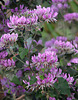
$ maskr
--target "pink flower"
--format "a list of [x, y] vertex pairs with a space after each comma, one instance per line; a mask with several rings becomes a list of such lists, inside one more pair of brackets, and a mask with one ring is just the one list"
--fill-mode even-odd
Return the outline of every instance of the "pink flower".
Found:
[[49, 97], [49, 100], [56, 100], [55, 97]]

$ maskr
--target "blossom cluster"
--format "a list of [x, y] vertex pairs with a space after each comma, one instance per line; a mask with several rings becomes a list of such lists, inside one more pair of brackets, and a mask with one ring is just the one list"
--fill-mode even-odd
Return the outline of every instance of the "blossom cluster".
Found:
[[61, 41], [63, 42], [64, 40], [64, 42], [67, 41], [67, 37], [61, 36], [57, 37], [55, 38], [57, 39], [53, 38], [45, 43], [46, 48], [51, 47], [53, 45], [54, 47], [54, 43], [56, 40]]
[[39, 69], [50, 67], [50, 65], [54, 65], [58, 60], [56, 53], [53, 51], [45, 51], [43, 54], [39, 53], [38, 52], [38, 56], [34, 56], [36, 55], [32, 56], [32, 62], [36, 67], [37, 70], [41, 70]]
[[70, 24], [73, 20], [78, 21], [78, 13], [74, 12], [75, 13], [68, 13], [64, 15], [65, 22], [66, 21], [68, 21]]
[[52, 20], [50, 21], [55, 20], [55, 16], [56, 17], [58, 13], [54, 11], [54, 10], [49, 7], [45, 8], [44, 6], [43, 9], [40, 5], [35, 8], [37, 9], [32, 10], [28, 10], [22, 15], [24, 16], [20, 15], [22, 16], [16, 16], [18, 15], [14, 16], [16, 15], [10, 16], [10, 22], [7, 23], [8, 27], [11, 28], [16, 28], [20, 26], [23, 27], [21, 26], [28, 25], [26, 26], [37, 24], [39, 20], [39, 23], [41, 21], [45, 21], [45, 20], [49, 21]]
[[3, 11], [4, 10], [8, 8], [7, 7], [10, 3], [10, 1], [8, 0], [5, 1], [5, 6], [2, 5], [1, 7]]
[[3, 30], [4, 32], [8, 32], [8, 26], [7, 25], [8, 19], [5, 19], [5, 15], [1, 10], [0, 8], [0, 30], [3, 34]]
[[67, 0], [52, 0], [53, 3], [59, 3], [57, 2], [63, 3], [67, 2]]
[[16, 75], [18, 78], [22, 77], [22, 70], [18, 70], [16, 74]]
[[78, 64], [78, 57], [74, 58], [73, 58], [66, 64], [69, 66], [71, 66], [73, 64]]
[[19, 10], [17, 6], [15, 9], [11, 9], [11, 11], [12, 13], [17, 15], [18, 14], [22, 14], [27, 11], [27, 7], [24, 7], [24, 5], [20, 5]]
[[61, 36], [57, 37], [56, 36], [56, 40], [61, 41], [59, 40], [63, 41], [67, 41], [67, 37]]
[[36, 24], [36, 23], [38, 19], [38, 17], [37, 16], [33, 16], [29, 18], [27, 18], [23, 16], [19, 17], [14, 15], [12, 16], [10, 16], [10, 22], [7, 23], [8, 27], [11, 28], [16, 28], [20, 26], [22, 27], [23, 26], [31, 24]]
[[76, 47], [74, 48], [78, 48], [78, 37], [75, 37], [75, 40], [73, 40], [73, 45]]
[[20, 17], [14, 15], [12, 16], [14, 17], [10, 16], [10, 21], [12, 21], [7, 23], [7, 24], [9, 28], [15, 28], [19, 25], [25, 25], [26, 21], [26, 18], [23, 16], [19, 18]]
[[3, 32], [6, 33], [8, 32], [8, 28], [7, 23], [8, 22], [7, 15], [7, 9], [10, 2], [8, 1], [10, 0], [7, 0], [2, 2], [6, 2], [4, 4], [6, 5], [1, 5], [0, 8], [0, 30], [2, 34]]
[[4, 49], [2, 49], [0, 53], [0, 68], [2, 69], [6, 68], [8, 70], [14, 67], [15, 67], [15, 61], [12, 59], [5, 58], [8, 57], [8, 52]]
[[78, 64], [78, 57], [76, 58], [71, 59], [71, 61], [69, 62], [76, 64]]
[[[67, 74], [63, 73], [62, 74], [62, 70], [57, 68], [52, 67], [50, 70], [50, 71], [47, 75], [46, 72], [43, 76], [43, 78], [42, 80], [38, 74], [36, 76], [37, 80], [38, 81], [31, 85], [30, 84], [30, 83], [25, 80], [22, 81], [26, 84], [27, 84], [27, 89], [29, 89], [33, 91], [36, 89], [42, 89], [42, 90], [46, 87], [53, 87], [54, 83], [57, 82], [58, 78], [61, 77], [65, 79], [68, 83], [68, 84], [72, 84], [72, 83], [74, 80], [74, 78], [70, 76], [70, 75], [69, 73], [67, 77]], [[30, 79], [31, 79], [31, 78], [30, 77]]]
[[[66, 37], [59, 36], [50, 40], [45, 43], [45, 47], [39, 54], [38, 46], [42, 46], [42, 42], [38, 36], [38, 40], [36, 37], [37, 33], [38, 32], [42, 31], [40, 29], [45, 21], [49, 22], [54, 21], [56, 21], [55, 17], [56, 18], [58, 14], [58, 12], [62, 11], [67, 8], [69, 7], [67, 2], [69, 1], [67, 0], [52, 0], [52, 6], [50, 7], [44, 8], [46, 7], [41, 7], [41, 5], [35, 7], [37, 8], [30, 10], [26, 7], [23, 6], [25, 5], [20, 5], [20, 7], [16, 7], [15, 9], [11, 9], [11, 14], [12, 12], [13, 16], [10, 16], [9, 22], [8, 20], [2, 20], [4, 27], [9, 26], [5, 30], [7, 34], [2, 35], [0, 39], [0, 68], [3, 68], [4, 72], [6, 72], [8, 70], [8, 75], [6, 75], [7, 77], [8, 78], [4, 77], [0, 80], [2, 85], [2, 87], [4, 90], [5, 95], [10, 92], [11, 93], [16, 95], [17, 97], [23, 94], [28, 90], [27, 92], [32, 92], [34, 91], [34, 94], [32, 95], [36, 94], [35, 92], [40, 92], [42, 96], [43, 95], [42, 91], [44, 91], [44, 96], [50, 100], [56, 100], [56, 95], [58, 100], [60, 97], [65, 96], [67, 99], [68, 100], [74, 99], [74, 94], [67, 98], [66, 93], [62, 95], [60, 91], [55, 84], [59, 84], [59, 79], [64, 80], [65, 80], [68, 85], [67, 86], [69, 89], [69, 91], [66, 91], [67, 93], [71, 91], [71, 88], [73, 88], [73, 83], [77, 83], [76, 82], [74, 78], [74, 74], [72, 77], [71, 71], [69, 75], [69, 70], [68, 72], [67, 68], [71, 69], [71, 67], [67, 67], [74, 64], [78, 65], [78, 57], [74, 58], [73, 57], [74, 54], [77, 53], [78, 45], [78, 37], [74, 38], [76, 39], [72, 41], [68, 41]], [[74, 20], [78, 21], [78, 13], [69, 13], [65, 15], [64, 14], [65, 21], [72, 22], [70, 21]], [[57, 92], [57, 94], [55, 93], [54, 97], [50, 97], [49, 92], [55, 92], [56, 90]], [[14, 32], [18, 32], [19, 30], [19, 39], [18, 38], [18, 34], [12, 33], [12, 31]], [[15, 73], [11, 73], [11, 76], [8, 76], [11, 71]], [[2, 31], [2, 24], [0, 24], [1, 27], [0, 28]], [[10, 34], [7, 29], [10, 28]], [[2, 9], [6, 9], [6, 7], [2, 7]], [[28, 31], [26, 35], [24, 31]], [[20, 40], [16, 43], [17, 39]], [[69, 60], [68, 66], [66, 65]], [[53, 90], [54, 91], [51, 91], [51, 86]], [[71, 54], [73, 59], [69, 58], [71, 57]], [[15, 60], [14, 62], [13, 58], [14, 56]], [[64, 62], [66, 66], [65, 65], [63, 69]], [[60, 58], [60, 55], [63, 55], [63, 57], [61, 56]], [[9, 3], [8, 1], [6, 5]], [[8, 69], [12, 69], [13, 70], [10, 70]], [[3, 15], [2, 15], [3, 17], [5, 16]], [[65, 61], [65, 62], [62, 61], [66, 60]], [[26, 64], [25, 62], [26, 59]], [[47, 96], [48, 93], [48, 98]], [[7, 48], [7, 52], [6, 50]]]
[[[9, 79], [5, 77], [3, 79], [1, 79], [1, 84], [2, 84], [4, 91], [5, 96], [8, 93], [8, 89], [10, 91], [10, 93], [15, 94], [18, 96], [22, 94], [25, 93], [26, 90], [23, 88], [23, 86], [19, 85], [17, 87], [16, 84], [13, 83], [13, 82], [11, 82]], [[7, 88], [7, 89], [6, 88]], [[6, 89], [6, 90], [5, 89]]]
[[57, 100], [53, 97], [49, 97], [49, 100]]
[[51, 47], [57, 49], [59, 51], [56, 53], [61, 54], [62, 54], [74, 52], [75, 48], [74, 50], [74, 46], [71, 42], [67, 41], [67, 38], [65, 37], [58, 37], [55, 39], [51, 39], [51, 40], [46, 42], [45, 45], [48, 49], [48, 46], [50, 48]]
[[67, 3], [67, 0], [52, 0], [52, 7], [55, 11], [59, 11], [59, 10], [68, 8], [69, 7]]
[[4, 68], [9, 68], [13, 66], [14, 68], [15, 64], [15, 63], [13, 59], [12, 60], [8, 59], [3, 60], [5, 59], [1, 59], [0, 61], [0, 65]]
[[[70, 100], [75, 99], [74, 94], [73, 92], [70, 97], [67, 97], [67, 100]], [[49, 97], [49, 100], [56, 100], [56, 98], [54, 97]]]
[[37, 9], [34, 9], [35, 14], [40, 18], [38, 19], [49, 20], [55, 19], [55, 17], [56, 17], [58, 13], [54, 11], [54, 10], [49, 7], [45, 8], [46, 7], [41, 8], [40, 4], [38, 7], [37, 5]]
[[67, 98], [67, 100], [71, 100], [75, 99], [74, 94], [73, 92], [70, 97]]
[[0, 52], [0, 59], [1, 59], [5, 58], [8, 54], [8, 52], [7, 51], [4, 51]]
[[64, 53], [65, 54], [66, 53], [70, 53], [74, 52], [74, 46], [70, 43], [72, 42], [66, 41], [68, 42], [64, 42], [56, 40], [54, 44], [56, 49], [58, 49], [58, 52], [59, 54]]
[[0, 44], [1, 46], [0, 47], [2, 47], [8, 44], [13, 43], [17, 41], [18, 36], [17, 32], [16, 34], [14, 33], [10, 34], [9, 33], [2, 35], [2, 36], [0, 40]]

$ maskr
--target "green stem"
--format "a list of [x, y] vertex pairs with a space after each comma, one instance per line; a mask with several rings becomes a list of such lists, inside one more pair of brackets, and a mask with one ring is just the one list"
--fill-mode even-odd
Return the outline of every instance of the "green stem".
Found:
[[24, 64], [25, 64], [22, 60], [15, 56], [14, 52], [12, 52], [14, 51], [10, 49], [10, 51], [16, 59], [17, 59]]
[[13, 96], [13, 100], [16, 100], [16, 97], [14, 93]]

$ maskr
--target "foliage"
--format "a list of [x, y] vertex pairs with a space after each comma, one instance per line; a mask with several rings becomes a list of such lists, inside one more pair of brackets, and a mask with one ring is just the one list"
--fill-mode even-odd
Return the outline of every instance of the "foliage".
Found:
[[[1, 24], [0, 25], [0, 35], [1, 33], [0, 40], [0, 74], [1, 74], [3, 78], [1, 80], [2, 88], [4, 92], [5, 96], [4, 100], [11, 99], [15, 100], [24, 94], [24, 99], [31, 100], [77, 100], [78, 98], [78, 37], [76, 36], [78, 33], [78, 28], [77, 30], [78, 22], [78, 8], [77, 3], [75, 0], [71, 1], [61, 0], [21, 0], [17, 1], [15, 0], [11, 0], [7, 2], [5, 2], [1, 0], [2, 4], [0, 4], [0, 14], [1, 12], [0, 20]], [[7, 14], [8, 9], [9, 11]], [[9, 14], [10, 11], [10, 15]]]

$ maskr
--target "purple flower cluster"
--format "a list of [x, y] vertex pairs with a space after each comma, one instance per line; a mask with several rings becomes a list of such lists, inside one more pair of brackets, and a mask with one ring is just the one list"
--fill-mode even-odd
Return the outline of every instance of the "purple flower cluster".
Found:
[[75, 99], [74, 94], [73, 92], [70, 97], [67, 98], [67, 100], [71, 100]]
[[45, 20], [49, 21], [47, 20], [54, 20], [54, 19], [57, 15], [59, 13], [55, 12], [54, 11], [54, 10], [49, 7], [45, 8], [46, 7], [41, 8], [40, 4], [38, 7], [37, 5], [37, 9], [34, 9], [35, 14], [39, 17], [39, 19]]
[[46, 48], [51, 47], [54, 45], [55, 39], [54, 38], [50, 40], [46, 42], [45, 41], [45, 46]]
[[78, 13], [74, 12], [75, 13], [68, 13], [64, 15], [65, 22], [66, 21], [68, 21], [70, 24], [73, 20], [78, 21]]
[[52, 0], [52, 7], [55, 11], [59, 11], [59, 10], [68, 8], [69, 7], [67, 3], [68, 0]]
[[73, 60], [72, 58], [70, 62], [76, 64], [78, 64], [78, 58], [73, 58]]
[[[2, 35], [2, 36], [0, 40], [0, 45], [5, 46], [5, 45], [9, 43], [13, 43], [17, 41], [18, 36], [17, 32], [16, 34], [14, 33], [10, 34], [9, 33]], [[0, 47], [1, 47], [2, 46], [0, 46]]]
[[65, 53], [63, 54], [68, 53], [74, 52], [74, 47], [71, 42], [67, 41], [68, 42], [64, 42], [56, 40], [54, 44], [56, 49], [58, 49], [58, 53], [60, 53], [58, 54]]
[[6, 19], [2, 21], [2, 25], [5, 33], [9, 32], [7, 24], [8, 20], [9, 19]]
[[15, 67], [15, 61], [12, 59], [5, 59], [7, 58], [4, 58], [8, 56], [8, 52], [6, 50], [1, 52], [0, 53], [0, 66], [1, 68], [5, 68], [9, 70], [10, 69], [13, 67]]
[[16, 74], [16, 75], [18, 78], [22, 77], [22, 70], [18, 70]]
[[23, 16], [19, 17], [14, 15], [12, 16], [10, 16], [10, 22], [7, 23], [8, 27], [11, 28], [16, 29], [14, 28], [20, 27], [31, 24], [36, 24], [38, 19], [38, 17], [36, 16], [34, 16], [27, 18]]
[[20, 5], [20, 6], [19, 10], [17, 6], [15, 9], [11, 9], [11, 12], [17, 15], [18, 14], [22, 13], [22, 14], [27, 11], [27, 7], [24, 7], [24, 5]]
[[58, 36], [57, 38], [56, 36], [56, 40], [61, 41], [59, 40], [63, 41], [67, 41], [67, 37], [62, 36]]
[[56, 17], [58, 13], [54, 11], [54, 10], [49, 7], [45, 8], [44, 6], [43, 9], [40, 5], [38, 6], [37, 7], [37, 8], [33, 10], [28, 10], [23, 14], [24, 15], [20, 17], [19, 15], [19, 17], [14, 15], [12, 16], [10, 16], [10, 22], [7, 23], [8, 27], [11, 28], [16, 28], [20, 26], [22, 27], [22, 26], [26, 25], [27, 26], [37, 24], [39, 22], [46, 21], [50, 21], [51, 19], [51, 21], [55, 20], [55, 16]]
[[45, 43], [46, 48], [54, 46], [54, 42], [57, 40], [60, 41], [67, 41], [67, 37], [61, 36], [57, 37], [55, 38], [57, 39], [53, 38]]
[[4, 77], [5, 78], [1, 79], [1, 83], [4, 90], [4, 94], [6, 95], [6, 92], [7, 94], [9, 89], [10, 93], [15, 94], [17, 95], [15, 96], [19, 96], [24, 93], [25, 93], [26, 90], [23, 88], [23, 86], [18, 85], [17, 87], [16, 84], [12, 83], [8, 78]]
[[[63, 73], [62, 74], [62, 70], [57, 68], [52, 67], [50, 70], [51, 71], [47, 74], [45, 73], [44, 72], [43, 79], [41, 79], [40, 75], [37, 74], [36, 76], [37, 80], [38, 81], [31, 85], [30, 84], [30, 83], [25, 80], [22, 81], [26, 84], [27, 84], [27, 89], [29, 89], [33, 91], [34, 90], [37, 88], [38, 89], [42, 89], [42, 90], [46, 87], [51, 87], [52, 86], [53, 88], [54, 83], [57, 82], [59, 77], [63, 77], [68, 83], [69, 85], [72, 84], [73, 80], [74, 82], [74, 78], [69, 76], [71, 75], [69, 73], [67, 77], [67, 74]], [[30, 77], [30, 79], [31, 79], [31, 78]]]
[[78, 48], [78, 37], [75, 37], [75, 40], [73, 40], [73, 45], [76, 47], [74, 48]]
[[44, 50], [48, 52], [49, 51], [58, 53], [58, 50], [57, 49], [52, 47], [48, 47], [48, 48]]
[[2, 5], [1, 7], [2, 9], [3, 10], [7, 9], [8, 4], [9, 6], [10, 1], [8, 0], [5, 1], [5, 6]]
[[59, 3], [57, 2], [63, 3], [67, 2], [67, 0], [52, 0], [53, 3]]
[[13, 59], [12, 60], [8, 59], [4, 60], [5, 59], [1, 59], [0, 62], [0, 64], [3, 68], [8, 67], [8, 68], [16, 66], [15, 65], [15, 63]]
[[51, 48], [59, 50], [58, 51], [57, 53], [60, 54], [62, 54], [74, 52], [74, 46], [71, 42], [67, 41], [67, 38], [65, 37], [57, 37], [55, 40], [54, 38], [49, 41], [46, 42], [45, 45], [47, 48]]
[[8, 54], [8, 52], [7, 51], [4, 51], [0, 52], [0, 59], [1, 59], [5, 58]]
[[49, 100], [57, 100], [53, 97], [49, 97]]
[[34, 56], [36, 55], [32, 56], [32, 62], [36, 67], [37, 70], [39, 70], [43, 68], [47, 68], [50, 67], [51, 64], [51, 66], [55, 64], [58, 60], [56, 53], [52, 51], [45, 51], [43, 54], [39, 53], [38, 52], [38, 56]]
[[2, 12], [0, 8], [0, 29], [1, 33], [6, 32], [8, 32], [8, 28], [7, 24], [8, 20], [6, 19], [5, 18], [5, 13], [4, 15], [3, 10]]
[[9, 0], [6, 0], [5, 3], [5, 5], [1, 5], [0, 14], [0, 30], [2, 34], [3, 32], [3, 34], [8, 32], [8, 28], [7, 23], [8, 21], [7, 16], [7, 12], [6, 12], [9, 4]]

